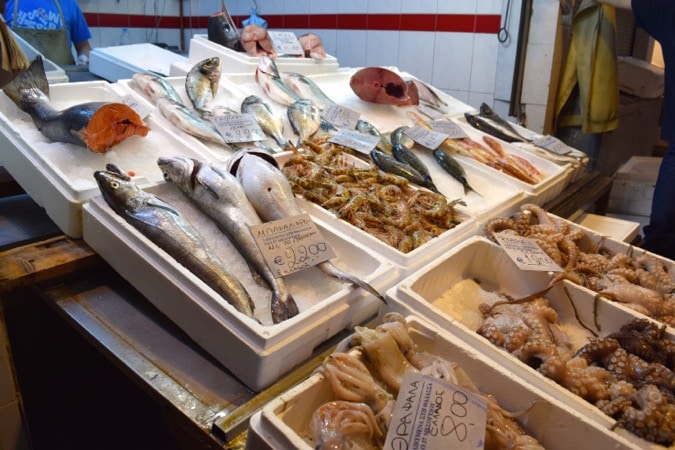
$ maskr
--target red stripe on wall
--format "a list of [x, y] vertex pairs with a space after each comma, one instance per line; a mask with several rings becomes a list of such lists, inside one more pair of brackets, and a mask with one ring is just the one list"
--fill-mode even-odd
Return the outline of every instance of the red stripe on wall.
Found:
[[[425, 14], [316, 14], [312, 15], [266, 15], [262, 17], [268, 22], [269, 29], [324, 29], [371, 30], [446, 32], [497, 33], [500, 27], [501, 15]], [[116, 14], [84, 13], [85, 17], [90, 27], [118, 27], [176, 29], [181, 28], [181, 18], [174, 16], [154, 17], [156, 16]], [[182, 18], [182, 27], [207, 29], [209, 16], [196, 16]], [[241, 27], [242, 21], [249, 16], [234, 16], [235, 23]]]

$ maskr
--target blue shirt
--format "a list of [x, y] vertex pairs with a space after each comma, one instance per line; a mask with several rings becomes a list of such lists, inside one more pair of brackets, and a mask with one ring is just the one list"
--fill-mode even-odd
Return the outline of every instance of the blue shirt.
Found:
[[[19, 27], [39, 29], [56, 29], [63, 28], [60, 17], [58, 8], [53, 0], [19, 0], [19, 9], [17, 15], [17, 23]], [[66, 28], [69, 39], [75, 44], [91, 39], [92, 36], [82, 12], [76, 0], [59, 0], [59, 4], [67, 25]], [[7, 0], [4, 17], [6, 22], [10, 28], [14, 28], [13, 20], [15, 0]]]
[[664, 111], [661, 134], [662, 138], [669, 142], [675, 142], [675, 71], [675, 25], [675, 0], [632, 0], [632, 8], [636, 20], [636, 24], [642, 28], [655, 39], [659, 42], [662, 48], [665, 68]]

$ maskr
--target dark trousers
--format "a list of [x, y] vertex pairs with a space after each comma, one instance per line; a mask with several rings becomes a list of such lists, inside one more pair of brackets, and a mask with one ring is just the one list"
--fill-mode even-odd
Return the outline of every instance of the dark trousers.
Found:
[[675, 260], [675, 142], [671, 142], [667, 148], [660, 166], [652, 202], [652, 206], [649, 225], [644, 228], [645, 240], [644, 248], [656, 254]]

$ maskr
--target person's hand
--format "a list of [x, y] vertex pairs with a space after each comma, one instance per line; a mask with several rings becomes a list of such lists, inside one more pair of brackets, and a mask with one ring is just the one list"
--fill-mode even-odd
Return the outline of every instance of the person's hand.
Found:
[[80, 66], [88, 66], [89, 64], [89, 59], [87, 55], [81, 54], [82, 55], [78, 55], [77, 59], [76, 64]]

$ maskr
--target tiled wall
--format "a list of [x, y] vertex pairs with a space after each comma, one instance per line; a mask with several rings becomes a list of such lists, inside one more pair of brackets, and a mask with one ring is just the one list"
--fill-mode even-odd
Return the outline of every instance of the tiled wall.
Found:
[[[328, 53], [337, 57], [341, 67], [360, 67], [374, 65], [393, 66], [410, 73], [476, 108], [483, 102], [494, 106], [502, 115], [507, 110], [514, 69], [521, 0], [418, 0], [414, 2], [401, 0], [256, 0], [227, 0], [227, 8], [238, 22], [248, 16], [256, 3], [259, 15], [269, 20], [270, 28], [279, 29], [283, 28], [300, 34], [311, 31], [320, 36]], [[184, 31], [181, 40], [178, 0], [78, 0], [87, 17], [93, 34], [93, 47], [118, 45], [121, 27], [128, 26], [133, 42], [159, 42], [188, 49], [190, 38], [196, 34], [205, 34], [207, 17], [220, 9], [220, 0], [183, 0]], [[506, 25], [510, 37], [505, 43], [499, 42], [497, 33], [501, 25]], [[553, 0], [534, 0], [535, 4], [545, 4], [557, 8], [558, 2]], [[555, 30], [555, 23], [540, 23], [541, 28]], [[508, 6], [509, 16], [505, 15]]]

